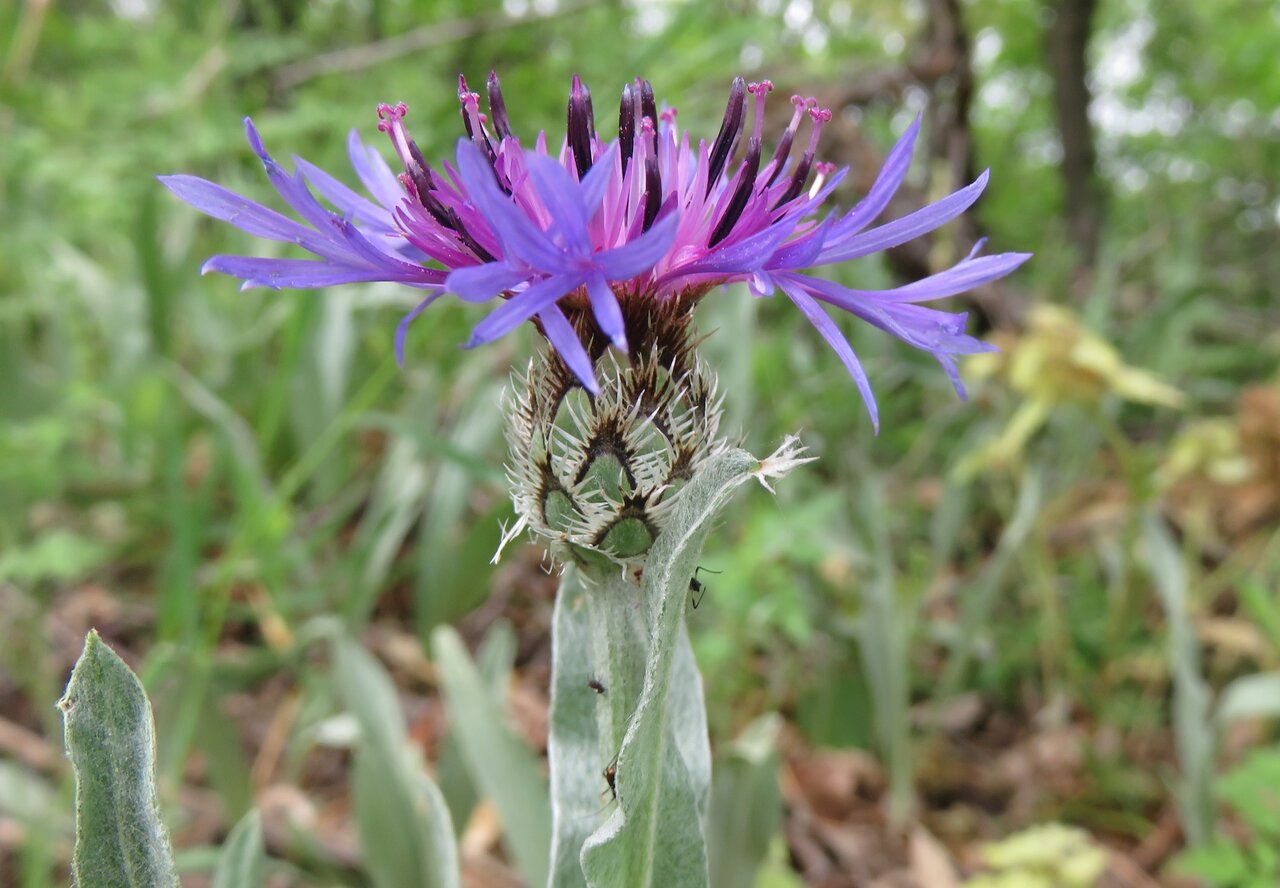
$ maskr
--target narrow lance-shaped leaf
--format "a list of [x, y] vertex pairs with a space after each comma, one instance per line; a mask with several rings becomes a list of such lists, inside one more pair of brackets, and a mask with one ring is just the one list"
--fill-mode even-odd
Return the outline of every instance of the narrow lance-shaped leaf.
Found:
[[1173, 725], [1181, 775], [1177, 792], [1180, 818], [1190, 846], [1198, 846], [1206, 842], [1212, 831], [1214, 808], [1212, 797], [1213, 761], [1216, 753], [1217, 739], [1211, 716], [1212, 692], [1202, 674], [1200, 647], [1188, 613], [1188, 578], [1181, 554], [1162, 520], [1152, 511], [1143, 518], [1143, 536], [1149, 568], [1168, 622], [1167, 656], [1173, 683]]
[[431, 646], [447, 701], [451, 725], [461, 742], [461, 750], [473, 780], [498, 809], [507, 842], [520, 871], [530, 885], [540, 885], [546, 882], [549, 865], [548, 850], [551, 844], [550, 809], [547, 787], [540, 774], [535, 754], [507, 727], [501, 710], [456, 632], [451, 627], [441, 626], [432, 633]]
[[162, 888], [179, 885], [167, 833], [160, 818], [155, 780], [155, 740], [151, 707], [141, 683], [123, 661], [100, 638], [96, 631], [90, 631], [60, 704], [64, 720], [66, 746], [70, 756], [76, 784], [76, 839], [72, 865], [78, 888]]
[[244, 816], [230, 832], [219, 854], [213, 877], [212, 888], [260, 888], [264, 883], [264, 866], [265, 862], [260, 812], [255, 809]]
[[783, 810], [781, 792], [778, 783], [778, 755], [776, 741], [782, 723], [778, 714], [770, 713], [753, 721], [730, 746], [717, 763], [708, 829], [709, 869], [713, 888], [734, 888], [756, 884], [756, 874], [767, 853], [771, 840], [779, 834]]
[[451, 818], [438, 788], [423, 772], [421, 763], [411, 752], [404, 720], [392, 680], [380, 663], [350, 638], [340, 636], [334, 640], [335, 676], [346, 707], [354, 714], [361, 728], [361, 744], [356, 750], [351, 781], [356, 824], [367, 866], [375, 885], [384, 888], [412, 885], [428, 888], [458, 888], [460, 877]]

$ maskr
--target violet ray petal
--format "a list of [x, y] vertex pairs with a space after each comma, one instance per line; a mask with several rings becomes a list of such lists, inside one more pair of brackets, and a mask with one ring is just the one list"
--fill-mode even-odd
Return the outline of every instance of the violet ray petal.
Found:
[[854, 289], [824, 280], [821, 285], [833, 303], [845, 302], [851, 305], [864, 305], [869, 302], [927, 302], [952, 296], [1004, 277], [1030, 258], [1030, 253], [998, 253], [994, 256], [983, 256], [962, 260], [948, 269], [909, 284], [882, 290], [866, 290]]
[[748, 289], [751, 294], [758, 298], [764, 298], [771, 297], [774, 293], [776, 287], [774, 279], [772, 275], [763, 271], [756, 271], [752, 273], [748, 282]]
[[627, 342], [625, 332], [625, 325], [619, 303], [612, 289], [602, 274], [597, 273], [587, 277], [586, 286], [595, 318], [600, 328], [610, 339], [613, 344], [622, 351], [627, 351]]
[[210, 257], [201, 268], [201, 274], [216, 272], [242, 279], [247, 287], [262, 286], [274, 289], [310, 289], [352, 283], [390, 280], [415, 286], [437, 286], [429, 281], [407, 276], [398, 276], [381, 268], [363, 268], [320, 260], [268, 258], [221, 254]]
[[469, 302], [484, 302], [529, 279], [529, 272], [503, 263], [487, 263], [453, 270], [449, 275], [444, 285], [448, 291]]
[[443, 295], [443, 291], [437, 291], [428, 295], [400, 320], [397, 326], [394, 337], [394, 350], [398, 366], [404, 367], [404, 348], [409, 326], [413, 320], [417, 317], [438, 298]]
[[491, 312], [475, 327], [465, 347], [470, 348], [495, 340], [548, 307], [583, 283], [583, 275], [558, 274], [534, 283], [527, 289], [513, 296]]
[[771, 270], [789, 270], [809, 267], [815, 262], [824, 245], [827, 234], [833, 222], [833, 218], [829, 217], [816, 227], [778, 249], [769, 259], [765, 267]]
[[199, 211], [214, 218], [227, 222], [249, 234], [280, 242], [297, 244], [319, 255], [325, 255], [333, 242], [298, 222], [213, 182], [194, 176], [180, 174], [158, 177], [159, 181], [178, 197]]
[[364, 197], [327, 172], [295, 154], [293, 159], [306, 181], [341, 213], [348, 215], [365, 227], [383, 234], [396, 233], [392, 211]]
[[967, 315], [963, 313], [951, 313], [914, 304], [879, 300], [875, 291], [857, 293], [830, 281], [789, 273], [788, 278], [804, 288], [813, 297], [847, 311], [917, 348], [932, 352], [942, 351], [963, 354], [997, 351], [996, 347], [963, 333]]
[[922, 119], [918, 115], [889, 153], [871, 189], [840, 221], [838, 231], [841, 236], [848, 236], [857, 233], [881, 214], [901, 185], [909, 168]]
[[293, 210], [309, 222], [322, 234], [328, 233], [328, 223], [334, 218], [334, 214], [323, 208], [301, 181], [287, 173], [271, 156], [267, 151], [256, 128], [247, 116], [244, 120], [246, 137], [252, 149], [258, 156], [263, 165], [269, 180], [277, 192]]
[[726, 274], [745, 273], [764, 267], [779, 246], [793, 231], [798, 220], [788, 219], [771, 226], [761, 232], [726, 246], [713, 249], [703, 257], [689, 264], [674, 268], [662, 277], [664, 282], [686, 275], [699, 274]]
[[588, 223], [593, 219], [603, 200], [606, 191], [612, 183], [616, 188], [618, 184], [615, 178], [619, 173], [615, 156], [617, 142], [610, 142], [595, 160], [590, 171], [577, 187], [580, 189], [581, 201]]
[[352, 129], [348, 138], [348, 153], [351, 164], [361, 183], [374, 198], [386, 208], [391, 209], [399, 204], [405, 195], [397, 178], [380, 154], [373, 148], [364, 144], [356, 130]]
[[844, 289], [844, 298], [848, 300], [909, 303], [935, 300], [962, 293], [1005, 276], [1024, 263], [1032, 255], [1028, 253], [1006, 253], [964, 260], [948, 269], [920, 280], [899, 287], [875, 291]]
[[559, 272], [565, 265], [565, 256], [515, 203], [498, 188], [493, 171], [476, 146], [466, 139], [460, 139], [457, 150], [458, 174], [466, 186], [469, 196], [477, 209], [483, 216], [501, 243], [504, 256], [513, 256], [545, 272]]
[[933, 356], [943, 368], [949, 378], [958, 397], [963, 401], [967, 401], [967, 389], [960, 375], [957, 364], [950, 354], [935, 352]]
[[990, 171], [984, 171], [973, 183], [943, 199], [901, 218], [848, 238], [831, 238], [820, 260], [825, 264], [850, 260], [897, 246], [940, 227], [961, 214], [975, 202], [987, 184]]
[[595, 379], [592, 361], [578, 337], [576, 332], [559, 307], [553, 304], [537, 315], [542, 322], [544, 333], [561, 358], [582, 384], [587, 391], [594, 395], [599, 394], [599, 386]]
[[963, 333], [967, 313], [951, 313], [912, 304], [896, 304], [860, 306], [849, 310], [873, 325], [896, 336], [913, 347], [932, 353], [974, 354], [999, 350], [994, 346]]
[[526, 158], [526, 166], [537, 194], [552, 219], [551, 230], [559, 232], [565, 240], [564, 248], [571, 254], [581, 256], [593, 252], [587, 228], [589, 218], [583, 206], [579, 192], [579, 185], [557, 161], [542, 155], [533, 154]]
[[790, 275], [780, 275], [775, 278], [777, 283], [836, 353], [854, 380], [864, 401], [877, 435], [879, 431], [878, 406], [868, 378], [859, 360], [848, 342], [835, 323], [805, 290], [800, 279]]
[[330, 218], [330, 223], [356, 255], [373, 266], [380, 267], [392, 273], [417, 274], [433, 277], [438, 276], [442, 282], [445, 274], [442, 270], [428, 268], [417, 264], [403, 261], [389, 245], [385, 250], [368, 239], [353, 222], [335, 216]]
[[622, 246], [595, 254], [594, 265], [610, 280], [623, 280], [635, 277], [652, 269], [667, 253], [673, 244], [679, 223], [679, 214], [672, 209], [664, 216], [660, 215], [658, 220], [646, 233]]

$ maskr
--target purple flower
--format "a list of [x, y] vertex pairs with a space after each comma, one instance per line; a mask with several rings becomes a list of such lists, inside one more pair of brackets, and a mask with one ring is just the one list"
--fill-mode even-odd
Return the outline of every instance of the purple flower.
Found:
[[[851, 373], [878, 428], [876, 402], [861, 364], [824, 305], [842, 309], [935, 356], [964, 397], [953, 356], [993, 349], [965, 333], [965, 316], [920, 305], [999, 279], [1029, 258], [1024, 252], [977, 256], [981, 243], [956, 266], [913, 283], [881, 291], [854, 290], [807, 273], [809, 269], [871, 255], [933, 231], [971, 207], [986, 185], [988, 176], [912, 214], [874, 226], [905, 178], [920, 126], [917, 119], [898, 140], [869, 192], [847, 214], [819, 217], [824, 203], [848, 171], [814, 161], [822, 126], [832, 115], [813, 100], [792, 96], [793, 117], [767, 162], [761, 153], [764, 107], [773, 84], [734, 81], [720, 130], [710, 144], [679, 129], [674, 108], [660, 110], [647, 80], [623, 86], [616, 140], [604, 140], [595, 129], [590, 94], [575, 75], [568, 104], [566, 136], [554, 151], [543, 132], [528, 149], [513, 135], [496, 75], [487, 81], [489, 118], [479, 111], [479, 96], [458, 79], [465, 138], [459, 140], [454, 164], [429, 165], [405, 128], [406, 105], [379, 105], [379, 129], [388, 135], [404, 171], [397, 175], [352, 132], [349, 143], [351, 162], [371, 200], [298, 157], [296, 173], [288, 174], [270, 157], [249, 120], [246, 133], [279, 195], [306, 225], [202, 179], [183, 175], [160, 177], [166, 186], [201, 211], [262, 237], [297, 244], [318, 258], [312, 260], [214, 256], [203, 267], [242, 278], [244, 285], [306, 288], [373, 280], [398, 281], [429, 292], [401, 322], [396, 335], [397, 355], [402, 358], [407, 325], [445, 291], [472, 303], [498, 299], [500, 304], [474, 328], [468, 347], [491, 341], [532, 319], [588, 391], [597, 392], [592, 359], [580, 336], [592, 324], [616, 347], [626, 351], [626, 313], [666, 299], [697, 300], [724, 283], [744, 282], [757, 297], [785, 293], [831, 346]], [[797, 161], [790, 155], [807, 117], [807, 142]], [[749, 103], [754, 105], [750, 130], [745, 129]]]

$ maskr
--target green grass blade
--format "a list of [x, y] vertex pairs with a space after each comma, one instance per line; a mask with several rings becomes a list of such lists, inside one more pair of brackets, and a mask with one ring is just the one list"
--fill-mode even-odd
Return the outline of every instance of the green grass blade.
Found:
[[779, 759], [776, 742], [783, 721], [775, 714], [768, 714], [751, 723], [733, 743], [722, 760], [718, 762], [707, 828], [709, 864], [712, 888], [734, 888], [756, 884], [756, 873], [764, 859], [771, 841], [778, 833], [782, 822], [783, 802], [778, 782]]
[[155, 780], [155, 737], [151, 708], [143, 687], [129, 668], [94, 632], [90, 631], [59, 706], [64, 717], [65, 739], [75, 777], [77, 833], [73, 858], [74, 881], [79, 888], [159, 888], [179, 885], [168, 836], [160, 817]]
[[1215, 716], [1220, 727], [1237, 720], [1252, 718], [1280, 718], [1280, 671], [1240, 676], [1229, 683], [1222, 691], [1218, 699]]
[[502, 822], [507, 843], [518, 868], [529, 885], [543, 885], [547, 880], [551, 840], [550, 805], [546, 783], [541, 777], [536, 756], [507, 726], [500, 708], [457, 634], [451, 627], [443, 626], [433, 631], [431, 646], [447, 701], [452, 730], [461, 742], [460, 748], [473, 781], [496, 806]]
[[265, 876], [265, 857], [260, 813], [255, 809], [246, 814], [233, 828], [219, 854], [213, 877], [211, 888], [258, 888], [263, 885]]
[[1217, 745], [1216, 732], [1211, 716], [1212, 692], [1203, 676], [1200, 647], [1189, 614], [1189, 583], [1182, 555], [1163, 521], [1154, 513], [1148, 513], [1143, 519], [1143, 537], [1149, 569], [1168, 622], [1168, 641], [1167, 654], [1173, 685], [1173, 727], [1181, 776], [1177, 793], [1180, 818], [1190, 846], [1198, 846], [1208, 841], [1216, 814], [1212, 794], [1213, 768]]
[[340, 694], [361, 727], [361, 742], [355, 757], [352, 779], [356, 823], [367, 868], [376, 886], [387, 888], [410, 885], [426, 888], [457, 888], [460, 878], [452, 822], [439, 790], [426, 776], [410, 751], [405, 722], [392, 681], [380, 663], [350, 638], [339, 636], [334, 642], [334, 663]]

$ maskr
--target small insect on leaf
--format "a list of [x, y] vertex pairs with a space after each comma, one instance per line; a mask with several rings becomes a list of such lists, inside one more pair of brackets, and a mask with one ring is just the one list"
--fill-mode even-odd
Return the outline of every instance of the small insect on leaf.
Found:
[[610, 792], [612, 799], [617, 800], [616, 778], [617, 774], [617, 765], [616, 761], [609, 764], [603, 771], [603, 775], [608, 785], [608, 791]]
[[714, 571], [700, 567], [696, 567], [694, 576], [690, 580], [689, 587], [691, 594], [697, 595], [696, 599], [691, 600], [692, 608], [696, 610], [699, 606], [708, 588], [707, 584], [703, 583], [697, 579], [698, 572], [704, 571], [710, 573], [718, 574], [722, 571]]
[[600, 695], [607, 695], [607, 687], [598, 679], [593, 677], [588, 681], [587, 686], [596, 693]]

